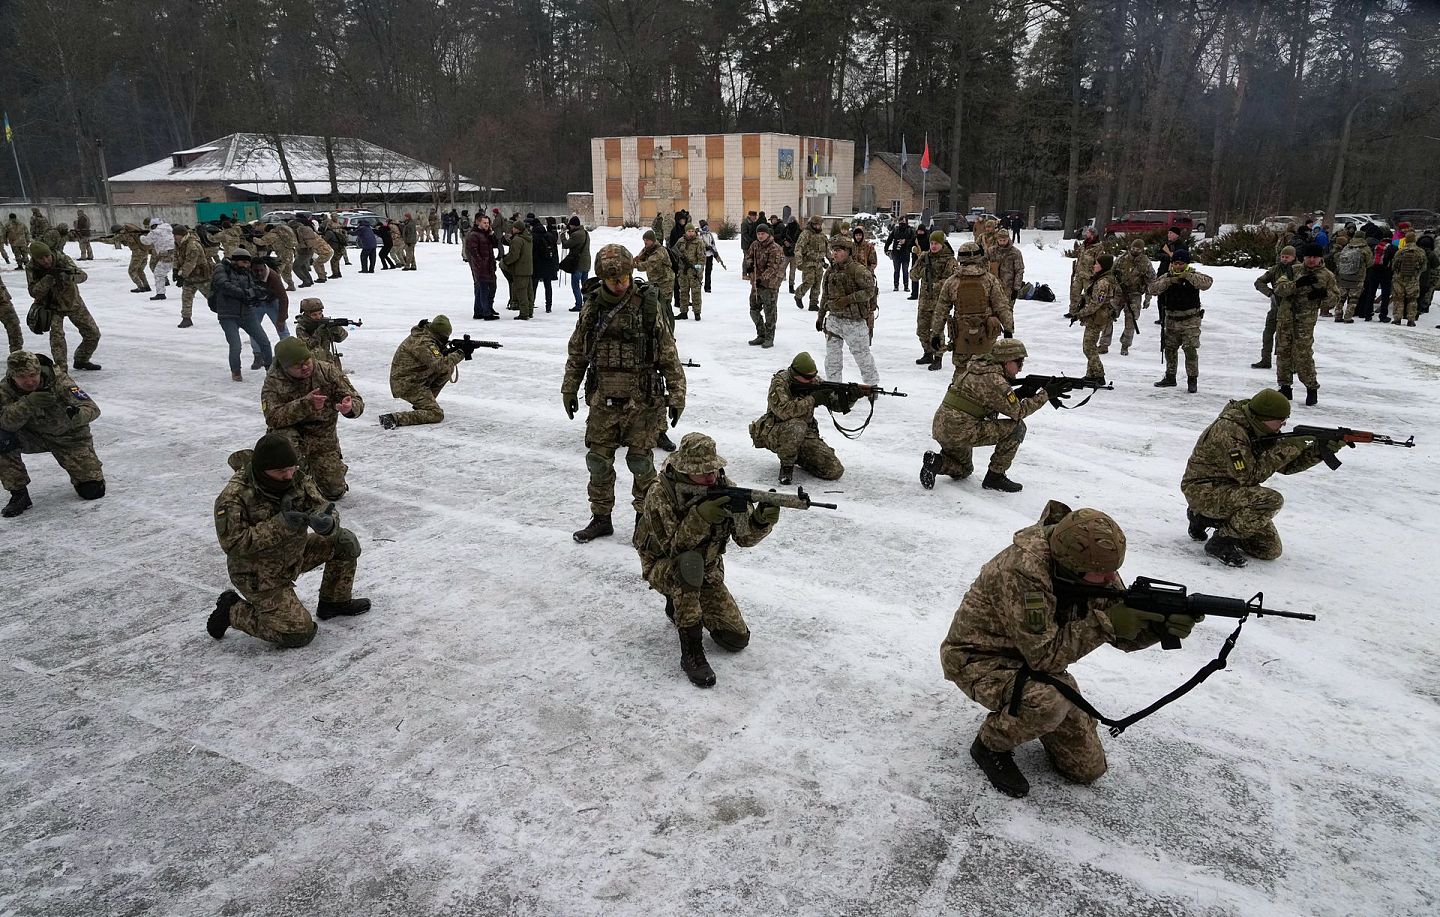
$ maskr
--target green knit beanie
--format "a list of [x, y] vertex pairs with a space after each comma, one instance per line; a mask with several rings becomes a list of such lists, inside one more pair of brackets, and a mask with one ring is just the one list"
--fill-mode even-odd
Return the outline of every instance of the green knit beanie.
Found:
[[1259, 392], [1248, 401], [1247, 408], [1252, 417], [1261, 421], [1267, 420], [1288, 419], [1291, 413], [1291, 401], [1278, 391], [1267, 388]]
[[806, 376], [814, 376], [817, 372], [817, 366], [813, 357], [807, 352], [801, 352], [795, 356], [789, 368], [796, 374]]
[[429, 329], [437, 338], [448, 339], [452, 331], [452, 325], [450, 320], [446, 315], [440, 314], [433, 318], [429, 323]]
[[289, 438], [281, 434], [267, 433], [258, 440], [254, 448], [252, 459], [252, 468], [257, 472], [281, 469], [298, 466], [299, 457]]
[[51, 248], [43, 242], [37, 240], [32, 242], [29, 249], [29, 254], [31, 258], [39, 258], [51, 256], [52, 252]]
[[943, 244], [946, 240], [946, 236], [942, 231], [937, 230], [930, 233], [929, 238], [929, 242], [934, 243], [939, 243]]
[[311, 352], [306, 343], [297, 337], [293, 336], [280, 340], [274, 347], [274, 357], [283, 370], [298, 365], [311, 357]]

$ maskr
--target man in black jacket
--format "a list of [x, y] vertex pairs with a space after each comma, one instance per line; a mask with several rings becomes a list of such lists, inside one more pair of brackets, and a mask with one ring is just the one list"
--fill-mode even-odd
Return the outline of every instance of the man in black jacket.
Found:
[[242, 329], [249, 335], [253, 348], [265, 369], [270, 368], [272, 357], [270, 342], [260, 322], [260, 314], [255, 307], [264, 301], [265, 294], [258, 286], [251, 271], [251, 254], [241, 247], [217, 265], [212, 275], [209, 307], [215, 312], [229, 344], [229, 360], [233, 381], [242, 382], [240, 358], [241, 345], [240, 333]]
[[894, 263], [893, 291], [900, 291], [902, 280], [908, 291], [910, 285], [909, 268], [912, 247], [915, 241], [915, 232], [906, 219], [902, 219], [892, 230], [884, 246], [884, 252], [888, 254]]

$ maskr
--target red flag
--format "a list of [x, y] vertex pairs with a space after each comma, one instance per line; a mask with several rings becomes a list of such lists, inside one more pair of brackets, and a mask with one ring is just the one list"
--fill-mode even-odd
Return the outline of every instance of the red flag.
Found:
[[925, 140], [922, 156], [920, 162], [920, 167], [923, 172], [927, 172], [931, 166], [931, 157], [928, 145], [928, 135]]

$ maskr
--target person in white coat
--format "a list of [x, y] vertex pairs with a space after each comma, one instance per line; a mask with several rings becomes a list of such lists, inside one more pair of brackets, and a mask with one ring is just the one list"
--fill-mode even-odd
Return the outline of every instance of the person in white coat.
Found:
[[165, 290], [169, 283], [174, 268], [175, 250], [175, 240], [172, 227], [163, 220], [155, 219], [151, 221], [149, 231], [140, 240], [151, 246], [155, 253], [156, 261], [153, 267], [155, 295], [149, 298], [153, 300], [166, 300]]

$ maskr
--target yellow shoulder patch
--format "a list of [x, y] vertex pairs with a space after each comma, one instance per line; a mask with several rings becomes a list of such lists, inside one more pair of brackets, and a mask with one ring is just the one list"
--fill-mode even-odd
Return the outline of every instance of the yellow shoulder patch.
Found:
[[1007, 392], [1007, 401], [1012, 404], [1017, 403], [1018, 400], [1016, 396], [1013, 391]]
[[1242, 452], [1239, 449], [1230, 451], [1229, 456], [1233, 469], [1237, 472], [1243, 472], [1246, 466]]
[[1035, 633], [1043, 633], [1047, 628], [1046, 601], [1043, 593], [1034, 591], [1024, 593], [1023, 601], [1025, 616], [1025, 625], [1028, 630]]

